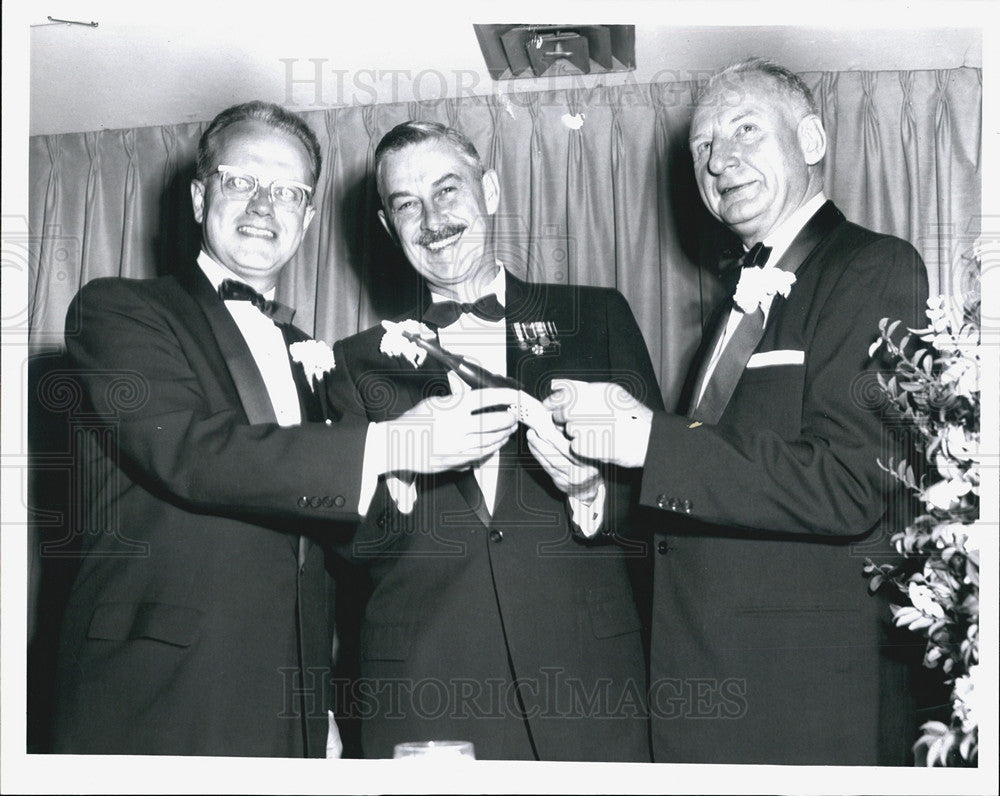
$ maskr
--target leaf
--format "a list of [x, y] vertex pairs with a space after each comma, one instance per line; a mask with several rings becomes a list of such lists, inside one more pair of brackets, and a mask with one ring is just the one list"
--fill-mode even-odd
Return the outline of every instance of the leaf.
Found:
[[941, 738], [938, 752], [941, 765], [946, 767], [947, 763], [948, 755], [956, 740], [953, 732], [949, 731]]
[[976, 737], [972, 732], [964, 735], [959, 748], [959, 754], [964, 761], [971, 763], [977, 762], [977, 742]]

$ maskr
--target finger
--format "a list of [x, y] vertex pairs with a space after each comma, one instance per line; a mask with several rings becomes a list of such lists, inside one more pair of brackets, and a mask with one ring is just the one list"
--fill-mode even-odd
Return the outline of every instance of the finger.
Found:
[[512, 388], [482, 388], [484, 389], [472, 390], [466, 393], [466, 400], [484, 407], [499, 405], [517, 406], [519, 398], [519, 391]]
[[589, 458], [589, 451], [586, 450], [586, 443], [579, 438], [573, 437], [570, 441], [570, 447], [573, 454], [585, 458]]
[[532, 430], [529, 430], [526, 435], [530, 450], [539, 462], [554, 479], [558, 476], [564, 479], [569, 478], [574, 466], [570, 459], [558, 448]]
[[550, 458], [554, 461], [561, 460], [560, 467], [566, 469], [572, 465], [571, 452], [569, 445], [569, 441], [563, 434], [540, 434], [534, 429], [529, 429], [529, 434], [537, 441], [536, 445], [540, 447], [546, 454]]
[[507, 431], [502, 429], [473, 436], [469, 438], [468, 450], [492, 448], [500, 448], [510, 437], [513, 431]]
[[543, 399], [542, 403], [545, 408], [551, 411], [565, 407], [571, 399], [571, 395], [567, 390], [561, 389], [557, 389]]
[[472, 434], [487, 433], [497, 431], [506, 431], [511, 434], [516, 428], [518, 422], [516, 412], [511, 406], [501, 410], [469, 415], [466, 428], [466, 434]]
[[586, 386], [588, 382], [566, 378], [557, 377], [552, 379], [550, 385], [552, 391], [560, 390], [564, 390], [571, 393], [580, 389]]

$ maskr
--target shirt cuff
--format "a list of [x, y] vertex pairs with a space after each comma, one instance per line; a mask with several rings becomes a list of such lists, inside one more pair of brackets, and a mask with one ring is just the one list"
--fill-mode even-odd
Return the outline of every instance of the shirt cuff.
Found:
[[571, 521], [576, 525], [582, 535], [586, 538], [592, 538], [597, 535], [603, 522], [606, 493], [606, 486], [603, 481], [598, 484], [596, 496], [591, 504], [584, 503], [581, 499], [567, 496], [567, 500], [569, 507]]

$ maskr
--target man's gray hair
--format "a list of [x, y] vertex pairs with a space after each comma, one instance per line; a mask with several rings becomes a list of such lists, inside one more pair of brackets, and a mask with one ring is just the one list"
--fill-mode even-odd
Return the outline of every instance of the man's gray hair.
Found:
[[425, 141], [443, 140], [451, 144], [467, 164], [471, 166], [476, 177], [481, 179], [485, 170], [478, 152], [470, 140], [458, 130], [436, 122], [422, 121], [407, 121], [398, 125], [383, 136], [376, 149], [374, 156], [374, 167], [377, 185], [381, 185], [381, 165], [388, 154]]
[[739, 93], [739, 88], [731, 84], [734, 78], [740, 78], [751, 75], [758, 75], [771, 81], [775, 86], [790, 102], [793, 107], [803, 116], [819, 113], [813, 94], [801, 78], [790, 70], [768, 59], [757, 57], [751, 57], [728, 66], [712, 76], [703, 87], [697, 96], [697, 105], [701, 103], [709, 94], [717, 90], [726, 88]]

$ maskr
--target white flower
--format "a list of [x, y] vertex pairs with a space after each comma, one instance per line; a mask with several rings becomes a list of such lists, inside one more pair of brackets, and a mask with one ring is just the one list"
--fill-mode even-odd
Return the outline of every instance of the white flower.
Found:
[[971, 485], [963, 479], [955, 478], [937, 482], [923, 491], [923, 500], [930, 505], [941, 510], [946, 511], [957, 505], [961, 497], [970, 491]]
[[774, 267], [751, 267], [742, 269], [734, 296], [734, 302], [745, 313], [752, 313], [767, 300], [777, 294], [787, 297], [796, 278], [794, 274]]
[[949, 424], [942, 438], [942, 448], [946, 451], [947, 455], [955, 459], [965, 461], [973, 459], [976, 455], [978, 448], [978, 441], [974, 435], [970, 438], [964, 426]]
[[956, 394], [966, 397], [971, 397], [973, 393], [979, 391], [979, 368], [977, 359], [957, 358], [952, 362], [940, 376], [940, 380], [943, 385], [954, 384]]
[[325, 374], [335, 369], [335, 358], [332, 350], [323, 340], [307, 340], [294, 343], [288, 348], [293, 361], [301, 363], [311, 387], [315, 391], [317, 383], [321, 381]]
[[934, 455], [934, 465], [941, 477], [948, 481], [960, 479], [962, 476], [962, 470], [957, 462], [952, 457], [948, 456], [946, 451], [943, 447]]
[[384, 320], [380, 323], [386, 331], [380, 343], [380, 351], [388, 356], [397, 356], [402, 357], [409, 361], [415, 368], [420, 366], [426, 357], [426, 351], [402, 335], [404, 332], [428, 339], [434, 339], [436, 335], [429, 327], [413, 319], [408, 319], [399, 323]]
[[969, 667], [968, 674], [956, 678], [953, 686], [954, 713], [960, 717], [965, 731], [970, 733], [978, 724], [978, 719], [975, 702], [977, 686], [979, 666], [973, 665]]
[[936, 618], [944, 618], [944, 609], [934, 598], [934, 593], [928, 586], [918, 583], [910, 582], [908, 588], [908, 594], [913, 606], [926, 615]]

